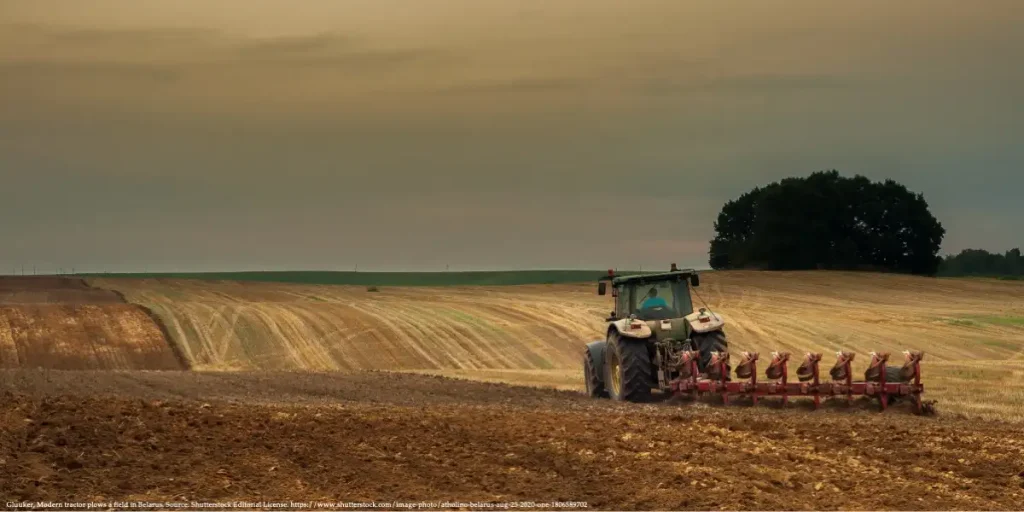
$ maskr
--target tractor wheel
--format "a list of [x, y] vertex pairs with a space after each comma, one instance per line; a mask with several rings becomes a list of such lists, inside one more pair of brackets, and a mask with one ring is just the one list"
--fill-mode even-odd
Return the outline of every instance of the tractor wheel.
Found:
[[605, 352], [606, 368], [606, 382], [610, 396], [613, 400], [635, 402], [643, 402], [650, 398], [654, 383], [652, 366], [646, 340], [625, 339], [613, 332], [609, 337]]
[[[607, 398], [608, 394], [605, 386], [604, 369], [602, 364], [606, 345], [606, 342], [594, 342], [595, 347], [588, 346], [584, 348], [583, 362], [584, 374], [587, 395], [593, 398]], [[599, 351], [600, 355], [594, 353]]]
[[[704, 333], [696, 333], [692, 334], [691, 338], [700, 354], [699, 359], [699, 368], [702, 373], [707, 372], [707, 367], [711, 359], [711, 353], [728, 351], [728, 343], [724, 332], [720, 330]], [[731, 375], [731, 365], [727, 365], [727, 370]]]

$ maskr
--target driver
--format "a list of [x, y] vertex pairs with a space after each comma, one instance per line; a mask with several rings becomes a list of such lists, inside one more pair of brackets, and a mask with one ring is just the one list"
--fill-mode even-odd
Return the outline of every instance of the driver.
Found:
[[642, 302], [639, 309], [645, 309], [659, 307], [668, 307], [667, 302], [662, 298], [658, 296], [658, 290], [653, 286], [649, 291], [646, 298]]

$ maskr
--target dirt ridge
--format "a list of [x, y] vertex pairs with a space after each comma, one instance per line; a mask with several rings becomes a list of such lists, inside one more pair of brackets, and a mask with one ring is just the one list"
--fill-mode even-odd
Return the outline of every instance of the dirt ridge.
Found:
[[141, 304], [133, 304], [148, 316], [158, 328], [165, 342], [179, 364], [182, 370], [186, 371], [191, 369], [191, 364], [181, 348], [170, 334], [166, 325], [161, 317], [150, 308]]

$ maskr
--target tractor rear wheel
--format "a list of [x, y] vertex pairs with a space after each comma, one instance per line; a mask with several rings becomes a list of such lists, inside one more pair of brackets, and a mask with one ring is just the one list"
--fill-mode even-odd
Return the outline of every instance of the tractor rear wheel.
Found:
[[636, 340], [623, 338], [618, 333], [614, 333], [609, 336], [605, 352], [606, 368], [606, 376], [605, 380], [610, 396], [613, 400], [635, 402], [649, 401], [654, 384], [653, 370], [646, 340]]
[[[584, 377], [587, 395], [593, 398], [607, 398], [608, 394], [605, 386], [604, 369], [595, 358], [595, 352], [588, 346], [584, 348], [583, 364], [584, 370]], [[605, 342], [600, 342], [600, 350], [603, 357]]]
[[[707, 368], [712, 356], [712, 352], [728, 352], [728, 343], [724, 332], [720, 330], [703, 333], [693, 333], [691, 338], [699, 353], [699, 368], [702, 373], [706, 373], [709, 369]], [[731, 365], [727, 365], [727, 370], [731, 375]]]

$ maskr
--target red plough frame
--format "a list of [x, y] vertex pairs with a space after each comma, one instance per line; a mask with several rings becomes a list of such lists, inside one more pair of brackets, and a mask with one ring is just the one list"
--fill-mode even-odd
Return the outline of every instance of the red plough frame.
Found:
[[715, 353], [710, 365], [718, 365], [713, 377], [699, 376], [697, 364], [698, 352], [683, 353], [683, 377], [674, 380], [669, 384], [673, 394], [691, 397], [696, 400], [700, 394], [720, 394], [724, 403], [728, 404], [730, 395], [750, 396], [755, 406], [761, 396], [779, 396], [785, 405], [791, 396], [812, 396], [815, 409], [819, 408], [822, 397], [845, 397], [848, 403], [852, 403], [854, 396], [878, 397], [882, 411], [888, 407], [890, 397], [910, 397], [917, 413], [922, 413], [921, 395], [925, 389], [920, 381], [920, 361], [923, 355], [919, 352], [906, 352], [907, 362], [900, 371], [903, 382], [887, 382], [885, 367], [889, 353], [872, 354], [872, 361], [867, 374], [874, 378], [877, 373], [875, 380], [853, 381], [850, 366], [854, 355], [840, 352], [840, 360], [830, 373], [843, 377], [821, 383], [818, 365], [822, 354], [808, 354], [800, 372], [802, 378], [800, 382], [789, 382], [787, 365], [789, 353], [774, 354], [771, 366], [768, 370], [769, 382], [758, 382], [756, 367], [758, 353], [744, 353], [744, 366], [749, 368], [749, 378], [741, 381], [728, 381], [728, 353]]

